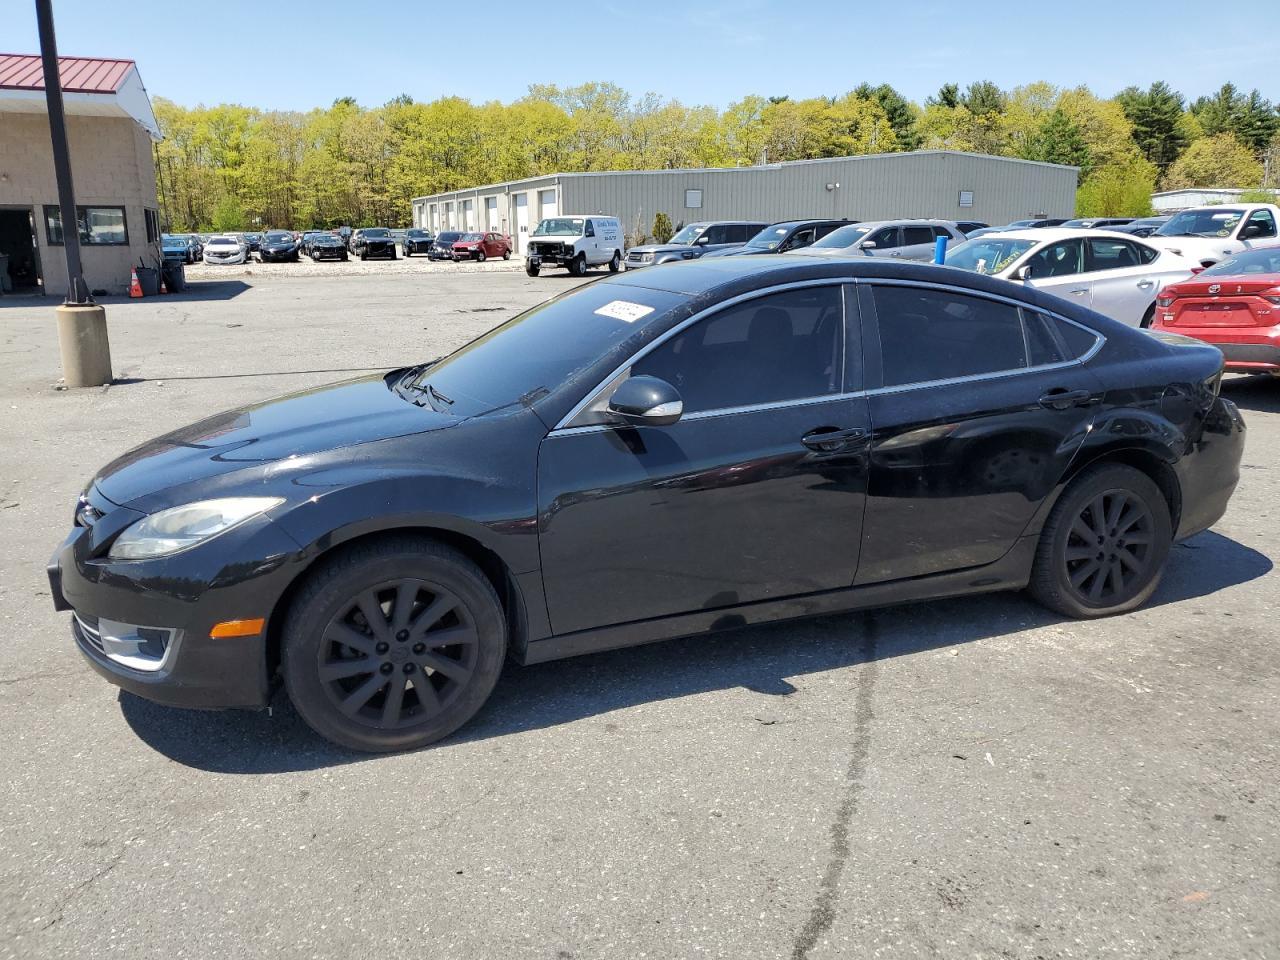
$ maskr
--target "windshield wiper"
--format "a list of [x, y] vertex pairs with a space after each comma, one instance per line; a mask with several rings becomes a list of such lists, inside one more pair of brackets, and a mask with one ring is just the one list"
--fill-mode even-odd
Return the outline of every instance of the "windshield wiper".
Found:
[[428, 382], [425, 389], [431, 397], [449, 406], [453, 405], [455, 401], [444, 395]]

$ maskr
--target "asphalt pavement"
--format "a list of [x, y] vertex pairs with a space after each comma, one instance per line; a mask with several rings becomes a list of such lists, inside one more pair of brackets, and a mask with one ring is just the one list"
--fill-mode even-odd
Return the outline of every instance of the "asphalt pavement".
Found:
[[1241, 484], [1223, 521], [1175, 550], [1152, 604], [1130, 616], [1084, 623], [1061, 620], [1018, 595], [985, 596], [761, 627], [506, 671], [489, 705], [458, 736], [418, 753], [371, 758], [334, 749], [308, 731], [281, 695], [269, 714], [180, 712], [120, 694], [87, 668], [50, 602], [43, 564], [68, 530], [75, 498], [96, 467], [143, 439], [225, 408], [366, 371], [434, 357], [575, 281], [556, 273], [534, 279], [500, 266], [355, 275], [229, 273], [183, 295], [107, 303], [117, 382], [107, 388], [61, 391], [52, 303], [0, 297], [0, 778], [0, 956], [20, 958], [547, 958], [1010, 958], [1272, 958], [1280, 956], [1280, 640], [1273, 559], [1280, 541], [1280, 381], [1232, 377], [1223, 390], [1241, 406], [1250, 429]]

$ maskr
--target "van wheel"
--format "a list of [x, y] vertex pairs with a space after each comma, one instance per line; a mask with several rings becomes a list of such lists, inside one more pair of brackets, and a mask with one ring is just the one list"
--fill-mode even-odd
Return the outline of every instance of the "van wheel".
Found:
[[619, 272], [621, 265], [621, 256], [620, 251], [615, 250], [613, 256], [609, 262], [609, 271], [613, 273]]
[[540, 267], [526, 264], [526, 272], [529, 277], [538, 277], [540, 273]]
[[585, 254], [580, 253], [571, 260], [568, 265], [568, 270], [571, 275], [576, 277], [580, 277], [584, 275], [586, 270]]
[[1073, 618], [1094, 618], [1128, 612], [1145, 603], [1157, 588], [1172, 541], [1172, 523], [1168, 504], [1154, 481], [1139, 470], [1122, 464], [1102, 464], [1083, 471], [1064, 491], [1041, 532], [1028, 589], [1033, 598], [1049, 609]]
[[493, 585], [471, 561], [454, 549], [424, 538], [397, 537], [357, 547], [319, 570], [304, 586], [290, 608], [282, 639], [282, 672], [290, 699], [308, 725], [327, 740], [355, 750], [385, 752], [418, 748], [447, 736], [471, 718], [489, 697], [501, 671], [506, 651], [506, 623]]

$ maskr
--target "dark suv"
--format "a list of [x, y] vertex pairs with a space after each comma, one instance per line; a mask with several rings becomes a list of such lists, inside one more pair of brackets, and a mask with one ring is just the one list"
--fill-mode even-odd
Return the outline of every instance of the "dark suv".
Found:
[[367, 260], [374, 257], [381, 257], [393, 260], [397, 259], [396, 248], [396, 242], [389, 229], [378, 227], [357, 229], [352, 235], [350, 243], [351, 254], [358, 255], [361, 260]]
[[715, 256], [757, 255], [787, 253], [806, 247], [837, 229], [859, 221], [846, 219], [836, 220], [799, 220], [779, 222], [766, 227], [753, 236], [742, 246], [724, 248], [707, 255]]

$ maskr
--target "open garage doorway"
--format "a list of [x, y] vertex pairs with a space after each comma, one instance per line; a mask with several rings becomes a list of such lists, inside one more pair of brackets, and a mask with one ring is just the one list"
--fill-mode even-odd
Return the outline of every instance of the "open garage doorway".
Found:
[[5, 293], [26, 294], [39, 293], [43, 290], [33, 215], [30, 207], [0, 207], [0, 288]]

